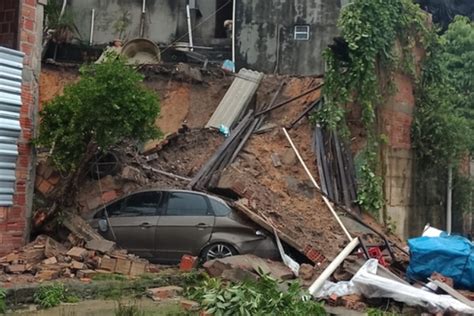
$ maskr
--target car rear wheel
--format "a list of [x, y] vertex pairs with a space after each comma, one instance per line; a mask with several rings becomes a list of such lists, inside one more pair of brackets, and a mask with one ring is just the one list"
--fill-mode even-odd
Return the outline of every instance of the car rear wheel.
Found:
[[203, 261], [207, 261], [217, 259], [233, 256], [238, 254], [234, 247], [231, 246], [225, 243], [216, 243], [206, 247], [203, 251], [201, 256]]

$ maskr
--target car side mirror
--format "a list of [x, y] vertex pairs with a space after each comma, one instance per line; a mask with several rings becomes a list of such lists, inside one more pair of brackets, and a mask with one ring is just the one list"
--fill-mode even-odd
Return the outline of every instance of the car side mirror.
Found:
[[108, 223], [106, 219], [101, 219], [98, 221], [98, 225], [99, 231], [104, 233], [108, 231]]

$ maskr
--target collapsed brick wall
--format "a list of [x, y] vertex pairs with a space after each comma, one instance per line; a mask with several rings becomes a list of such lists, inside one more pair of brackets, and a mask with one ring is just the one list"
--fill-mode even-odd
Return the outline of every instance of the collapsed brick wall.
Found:
[[[19, 27], [18, 34], [19, 44], [17, 48], [25, 53], [22, 88], [22, 106], [20, 112], [20, 119], [21, 133], [18, 143], [18, 150], [19, 154], [16, 169], [16, 185], [14, 199], [13, 207], [0, 207], [0, 255], [6, 254], [12, 250], [23, 245], [28, 240], [33, 194], [33, 186], [35, 174], [34, 165], [34, 152], [31, 143], [34, 131], [38, 100], [38, 80], [40, 65], [40, 57], [42, 44], [43, 6], [46, 0], [24, 0], [18, 1], [6, 0], [0, 2], [6, 9], [17, 5], [16, 16]], [[0, 16], [6, 18], [6, 12], [0, 10]]]

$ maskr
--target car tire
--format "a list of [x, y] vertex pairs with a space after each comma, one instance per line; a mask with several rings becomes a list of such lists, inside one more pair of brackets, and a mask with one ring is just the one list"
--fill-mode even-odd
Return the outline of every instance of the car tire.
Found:
[[220, 243], [216, 243], [209, 245], [202, 250], [201, 254], [201, 258], [202, 262], [205, 262], [211, 260], [223, 258], [233, 256], [238, 254], [238, 253], [234, 247], [226, 243], [224, 243], [218, 242]]

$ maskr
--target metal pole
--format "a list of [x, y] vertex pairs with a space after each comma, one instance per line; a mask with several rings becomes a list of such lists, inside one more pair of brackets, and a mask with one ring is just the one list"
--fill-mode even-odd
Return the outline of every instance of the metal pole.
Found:
[[191, 18], [190, 8], [189, 3], [187, 6], [186, 4], [187, 21], [188, 25], [188, 29], [189, 43], [190, 51], [192, 51], [194, 50], [193, 39], [192, 31]]
[[140, 23], [140, 37], [142, 37], [144, 36], [145, 24], [146, 5], [146, 0], [142, 0], [142, 9]]
[[[319, 186], [315, 180], [295, 146], [286, 129], [284, 128], [283, 127], [283, 131], [291, 146], [302, 166], [315, 187], [320, 191], [321, 191], [320, 187]], [[349, 232], [344, 225], [335, 211], [332, 204], [331, 203], [326, 197], [327, 196], [322, 195], [323, 200], [330, 210], [332, 214], [346, 235], [351, 242], [353, 239]]]
[[236, 4], [237, 0], [233, 0], [233, 4], [232, 21], [232, 61], [234, 65], [234, 72], [236, 71], [235, 67], [236, 63], [236, 45], [235, 30], [236, 20], [235, 22], [236, 16]]
[[95, 12], [95, 9], [92, 9], [91, 14], [91, 19], [90, 36], [89, 44], [91, 47], [93, 43], [94, 29]]
[[446, 226], [447, 226], [446, 230], [448, 234], [451, 234], [452, 228], [452, 181], [453, 174], [452, 176], [453, 169], [451, 165], [448, 168], [448, 174], [447, 195], [446, 216]]

